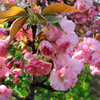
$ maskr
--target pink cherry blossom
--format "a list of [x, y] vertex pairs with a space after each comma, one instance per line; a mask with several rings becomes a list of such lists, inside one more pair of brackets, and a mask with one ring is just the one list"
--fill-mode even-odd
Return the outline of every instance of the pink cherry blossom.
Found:
[[39, 46], [39, 50], [40, 50], [43, 56], [49, 59], [54, 56], [54, 51], [53, 47], [49, 42], [44, 40], [44, 41], [41, 42]]
[[26, 48], [23, 52], [22, 50], [22, 52], [23, 57], [25, 53], [30, 51], [27, 50]]
[[12, 79], [15, 84], [17, 84], [20, 80], [20, 79], [16, 77], [12, 77], [14, 78]]
[[26, 34], [27, 36], [31, 41], [32, 39], [32, 29], [31, 28], [27, 31], [26, 27], [27, 25], [28, 24], [24, 24], [22, 28], [18, 31], [16, 35], [16, 39], [19, 41], [21, 38], [22, 36], [23, 38]]
[[6, 74], [9, 70], [7, 67], [7, 65], [5, 59], [2, 57], [0, 57], [0, 78], [6, 75]]
[[14, 69], [13, 72], [15, 75], [20, 76], [22, 75], [22, 70], [20, 69]]
[[76, 0], [75, 7], [76, 9], [81, 10], [85, 10], [90, 8], [93, 4], [93, 0]]
[[9, 34], [9, 30], [4, 28], [0, 28], [0, 37], [8, 36]]
[[67, 54], [57, 54], [56, 57], [53, 58], [53, 62], [56, 70], [60, 70], [62, 67], [66, 66], [67, 62], [68, 64], [68, 59], [71, 57]]
[[14, 63], [15, 67], [18, 68], [23, 68], [24, 65], [23, 60], [19, 60], [15, 62]]
[[57, 70], [53, 69], [50, 75], [50, 84], [52, 87], [53, 88], [55, 89], [53, 90], [60, 91], [65, 91], [71, 87], [72, 86], [73, 87], [77, 81], [78, 81], [77, 76], [76, 76], [71, 72], [72, 71], [68, 69], [67, 71], [66, 68], [61, 68], [63, 69], [56, 71]]
[[72, 72], [73, 72], [77, 75], [79, 75], [82, 70], [84, 66], [84, 63], [83, 63], [77, 59], [73, 58], [69, 59], [69, 60], [66, 66], [72, 70]]
[[37, 54], [32, 54], [32, 52], [28, 52], [28, 50], [25, 54], [24, 52], [24, 59], [29, 61], [33, 59], [38, 59], [38, 58]]
[[12, 91], [12, 89], [8, 89], [5, 85], [0, 85], [0, 100], [9, 100], [12, 96], [13, 89]]
[[92, 75], [99, 74], [100, 74], [100, 68], [96, 67], [97, 66], [92, 66], [91, 64], [90, 68], [91, 72]]
[[74, 21], [73, 23], [70, 19], [69, 21], [65, 15], [64, 18], [62, 16], [58, 16], [62, 18], [62, 19], [59, 23], [61, 27], [65, 33], [73, 33], [74, 32], [75, 26]]
[[48, 40], [51, 41], [55, 41], [63, 35], [63, 32], [55, 27], [51, 25], [49, 30], [46, 29], [44, 32], [47, 37]]
[[8, 46], [6, 46], [10, 39], [8, 36], [6, 39], [2, 40], [0, 40], [0, 57], [7, 57], [9, 50], [7, 47]]
[[66, 53], [64, 52], [68, 53], [72, 52], [74, 49], [74, 48], [78, 42], [78, 38], [76, 34], [74, 33], [70, 34], [68, 34], [64, 36], [63, 36], [60, 38], [56, 40], [56, 45], [59, 47], [57, 47], [59, 51], [59, 52], [63, 52]]
[[25, 67], [24, 72], [27, 73], [37, 76], [44, 75], [50, 72], [51, 70], [51, 64], [41, 60], [35, 59], [31, 60]]
[[94, 38], [83, 38], [83, 42], [80, 42], [75, 50], [73, 57], [77, 58], [77, 59], [81, 60], [86, 63], [90, 63], [92, 59], [91, 59], [93, 51], [94, 52], [100, 52], [100, 43]]
[[82, 70], [84, 65], [81, 61], [80, 61], [76, 59], [70, 58], [69, 60], [68, 58], [68, 62], [67, 60], [65, 66], [64, 66], [59, 70], [53, 69], [50, 75], [50, 84], [52, 87], [53, 88], [58, 91], [66, 91], [68, 88], [73, 87], [74, 87], [77, 81], [78, 81], [77, 77], [78, 73], [79, 75]]

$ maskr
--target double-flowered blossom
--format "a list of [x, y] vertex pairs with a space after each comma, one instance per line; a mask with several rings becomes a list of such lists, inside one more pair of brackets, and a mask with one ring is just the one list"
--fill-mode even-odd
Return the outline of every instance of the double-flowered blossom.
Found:
[[32, 59], [25, 67], [24, 72], [37, 76], [48, 74], [51, 70], [51, 64], [47, 62], [37, 59]]
[[9, 30], [4, 28], [0, 28], [0, 37], [5, 37], [6, 35], [6, 38], [9, 34]]
[[90, 8], [93, 4], [93, 0], [76, 0], [75, 4], [75, 8], [77, 8], [79, 10], [85, 10]]
[[15, 67], [18, 68], [23, 68], [24, 65], [23, 60], [19, 60], [15, 62], [14, 63]]
[[20, 76], [22, 75], [22, 70], [20, 69], [14, 69], [13, 72], [15, 75]]
[[78, 42], [78, 36], [74, 33], [70, 33], [72, 34], [67, 34], [66, 36], [66, 34], [58, 39], [56, 41], [56, 47], [58, 48], [59, 52], [61, 52], [68, 53], [73, 52], [74, 48]]
[[[77, 81], [78, 81], [77, 77], [78, 73], [79, 75], [82, 69], [84, 64], [80, 61], [76, 59], [70, 58], [68, 60], [67, 56], [63, 58], [64, 63], [62, 65], [59, 61], [58, 64], [62, 66], [61, 67], [60, 69], [55, 68], [57, 69], [53, 69], [50, 75], [50, 84], [55, 90], [60, 91], [66, 91], [68, 88], [73, 87], [74, 87]], [[65, 61], [66, 59], [66, 63]]]
[[43, 56], [49, 59], [54, 56], [54, 49], [52, 45], [47, 41], [45, 41], [45, 40], [41, 42], [39, 46], [39, 48]]
[[81, 39], [83, 41], [80, 42], [75, 50], [73, 57], [74, 58], [76, 58], [80, 60], [85, 63], [88, 63], [90, 65], [91, 73], [91, 74], [95, 75], [93, 74], [97, 74], [100, 73], [100, 42], [98, 41], [94, 38], [85, 38]]
[[68, 20], [66, 16], [62, 17], [61, 15], [58, 17], [62, 18], [60, 22], [59, 23], [61, 27], [65, 33], [73, 33], [75, 29], [75, 25], [73, 21], [72, 20]]
[[90, 62], [92, 54], [94, 53], [92, 52], [100, 52], [100, 43], [94, 38], [84, 38], [83, 37], [82, 42], [80, 42], [75, 50], [74, 57], [78, 59], [83, 60], [83, 62], [88, 63]]
[[6, 45], [7, 45], [8, 42], [10, 38], [8, 36], [6, 39], [2, 40], [0, 40], [0, 57], [7, 57], [9, 50]]
[[8, 89], [5, 85], [0, 85], [0, 100], [9, 100], [12, 96], [13, 89], [12, 91], [12, 89]]
[[6, 58], [0, 57], [0, 78], [4, 76], [9, 72], [9, 68], [7, 68], [7, 65], [5, 59]]
[[45, 32], [44, 32], [47, 37], [48, 40], [51, 41], [55, 41], [60, 38], [63, 34], [63, 31], [62, 31], [51, 25], [50, 24], [50, 29], [48, 31], [46, 28]]

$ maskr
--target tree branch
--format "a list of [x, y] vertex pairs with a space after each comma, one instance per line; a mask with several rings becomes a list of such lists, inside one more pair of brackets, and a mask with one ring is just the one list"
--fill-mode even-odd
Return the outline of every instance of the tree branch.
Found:
[[[40, 87], [50, 91], [59, 92], [60, 92], [62, 91], [57, 91], [55, 90], [50, 86], [49, 86], [42, 84], [39, 83], [34, 86], [39, 87]], [[71, 91], [69, 89], [65, 91], [63, 91], [62, 92], [66, 92]]]
[[18, 100], [26, 100], [24, 98], [19, 96], [14, 93], [12, 93], [12, 97], [13, 96]]
[[37, 25], [32, 25], [31, 27], [33, 35], [33, 42], [31, 47], [32, 47], [33, 54], [36, 53], [35, 44], [35, 37], [36, 33]]

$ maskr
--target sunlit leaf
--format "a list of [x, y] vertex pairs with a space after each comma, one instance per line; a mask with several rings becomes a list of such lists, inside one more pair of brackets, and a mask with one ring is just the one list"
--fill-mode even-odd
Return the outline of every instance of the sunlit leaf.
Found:
[[0, 11], [0, 23], [7, 22], [5, 21], [10, 21], [22, 16], [26, 16], [28, 14], [26, 12], [23, 8], [15, 6], [13, 7], [9, 10], [5, 11]]
[[13, 7], [17, 5], [10, 3], [6, 3], [4, 4], [8, 7]]
[[10, 42], [12, 40], [18, 31], [26, 21], [28, 17], [21, 17], [17, 19], [13, 22], [13, 23], [10, 30]]
[[100, 33], [96, 38], [96, 41], [97, 39], [100, 43]]
[[52, 4], [46, 7], [43, 11], [43, 13], [54, 12], [60, 12], [58, 13], [63, 12], [71, 12], [69, 11], [79, 12], [79, 10], [77, 10], [73, 7], [63, 3], [56, 3]]
[[33, 0], [31, 0], [31, 9], [33, 13]]

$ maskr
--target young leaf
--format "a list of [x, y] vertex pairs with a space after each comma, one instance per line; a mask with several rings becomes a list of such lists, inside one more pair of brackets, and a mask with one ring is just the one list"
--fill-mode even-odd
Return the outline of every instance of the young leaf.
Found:
[[33, 14], [33, 0], [29, 1], [31, 2], [31, 10]]
[[62, 31], [64, 30], [60, 27], [59, 23], [52, 23], [52, 25], [53, 25], [60, 30]]
[[17, 5], [10, 3], [6, 3], [4, 4], [8, 7], [13, 7]]
[[26, 21], [28, 17], [21, 17], [17, 19], [13, 22], [13, 23], [10, 30], [10, 42], [12, 40], [18, 31], [23, 25]]
[[0, 11], [0, 23], [2, 23], [8, 21], [13, 20], [17, 18], [22, 16], [26, 16], [28, 14], [26, 12], [23, 8], [15, 6], [13, 7], [9, 10], [5, 11]]
[[59, 12], [57, 13], [64, 12], [71, 12], [69, 11], [79, 12], [81, 10], [77, 10], [73, 7], [63, 3], [56, 3], [52, 4], [48, 6], [44, 9], [42, 13], [55, 12]]
[[45, 19], [50, 23], [56, 23], [60, 21], [61, 19], [61, 18], [54, 16], [45, 16]]

